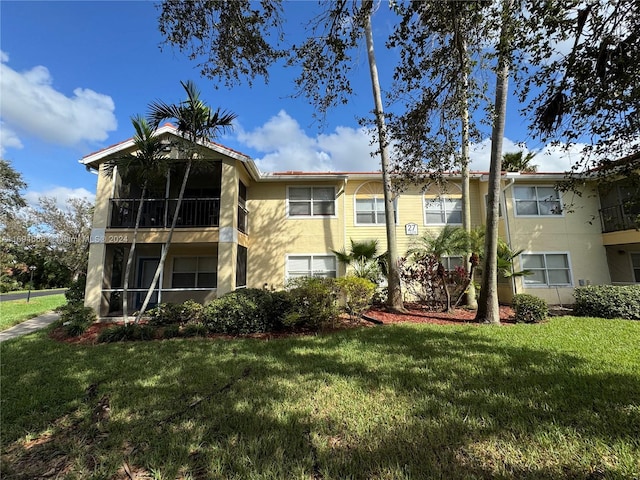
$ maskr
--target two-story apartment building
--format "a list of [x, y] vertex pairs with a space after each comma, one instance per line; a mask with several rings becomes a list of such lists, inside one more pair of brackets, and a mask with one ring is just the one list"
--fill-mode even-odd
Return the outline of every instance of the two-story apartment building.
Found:
[[[348, 248], [351, 240], [378, 239], [381, 252], [386, 249], [383, 195], [380, 173], [319, 173], [305, 172], [261, 173], [248, 156], [214, 143], [206, 143], [208, 166], [189, 177], [182, 207], [176, 214], [176, 198], [182, 176], [179, 171], [145, 201], [131, 277], [128, 302], [132, 309], [139, 307], [160, 259], [172, 219], [178, 214], [177, 225], [153, 302], [179, 302], [190, 298], [204, 303], [237, 288], [283, 288], [290, 277], [305, 275], [340, 276], [346, 273], [331, 251]], [[617, 205], [613, 196], [601, 207], [597, 190], [572, 199], [562, 197], [553, 186], [564, 175], [549, 173], [521, 174], [504, 174], [501, 207], [500, 235], [515, 249], [524, 249], [514, 268], [531, 270], [533, 274], [502, 285], [502, 296], [506, 302], [514, 292], [535, 294], [550, 303], [573, 303], [573, 289], [578, 285], [640, 282], [640, 232], [628, 224], [609, 221], [609, 209]], [[117, 171], [105, 176], [104, 165], [110, 158], [134, 150], [132, 139], [83, 157], [82, 164], [99, 172], [93, 228], [91, 236], [85, 303], [104, 317], [121, 315], [123, 278], [139, 200], [139, 186], [124, 184]], [[405, 253], [418, 236], [430, 231], [436, 233], [446, 225], [462, 225], [460, 177], [451, 174], [444, 192], [434, 185], [414, 188], [397, 195], [395, 218], [399, 252]], [[474, 173], [471, 177], [472, 224], [482, 226], [486, 213], [487, 173]], [[175, 128], [167, 124], [156, 133], [164, 137], [178, 136]], [[601, 211], [603, 221], [596, 221]]]

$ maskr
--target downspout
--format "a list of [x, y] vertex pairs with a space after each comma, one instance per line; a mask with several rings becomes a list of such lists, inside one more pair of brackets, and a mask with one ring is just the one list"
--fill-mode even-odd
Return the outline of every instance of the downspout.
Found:
[[[347, 177], [343, 181], [343, 213], [342, 217], [343, 229], [343, 235], [342, 240], [343, 246], [343, 250], [346, 251], [346, 246], [347, 224], [346, 212], [347, 200], [346, 190], [347, 188]], [[344, 266], [344, 275], [346, 276], [347, 266]], [[355, 216], [355, 210], [354, 213]]]
[[[504, 187], [502, 192], [504, 197], [503, 200], [504, 205], [504, 209], [503, 216], [505, 220], [505, 230], [507, 238], [507, 242], [510, 248], [512, 248], [510, 227], [509, 222], [509, 213], [507, 209], [507, 200], [506, 193], [509, 188], [512, 187], [515, 182], [515, 178], [511, 177], [513, 178], [508, 178], [508, 183]], [[514, 295], [517, 294], [517, 289], [516, 280], [514, 276], [511, 277], [512, 289]]]

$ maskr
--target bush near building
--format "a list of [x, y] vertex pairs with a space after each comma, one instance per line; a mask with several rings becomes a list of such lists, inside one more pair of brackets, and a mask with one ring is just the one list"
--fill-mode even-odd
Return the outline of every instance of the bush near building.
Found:
[[576, 300], [574, 307], [574, 314], [581, 316], [585, 316], [607, 318], [619, 318], [636, 320], [640, 320], [640, 285], [617, 286], [607, 285], [600, 285], [596, 286], [589, 286], [577, 288], [574, 293]]

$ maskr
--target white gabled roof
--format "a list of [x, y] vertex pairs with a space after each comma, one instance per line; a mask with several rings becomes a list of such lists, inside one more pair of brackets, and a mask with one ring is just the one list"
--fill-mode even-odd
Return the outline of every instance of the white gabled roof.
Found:
[[[134, 146], [134, 139], [130, 138], [126, 140], [102, 149], [88, 155], [80, 159], [78, 163], [95, 168], [106, 158], [118, 152], [125, 150]], [[251, 157], [244, 154], [214, 142], [207, 141], [205, 142], [197, 142], [201, 145], [211, 150], [226, 156], [240, 161], [246, 164], [249, 171], [258, 178], [261, 176]], [[181, 138], [181, 136], [176, 127], [168, 123], [157, 129], [154, 133], [155, 136], [167, 134], [173, 135]]]

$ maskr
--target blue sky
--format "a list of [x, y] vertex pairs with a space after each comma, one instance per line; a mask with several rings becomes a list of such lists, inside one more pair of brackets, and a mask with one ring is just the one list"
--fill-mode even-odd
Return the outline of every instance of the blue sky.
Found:
[[[0, 4], [1, 39], [0, 154], [12, 163], [29, 185], [25, 196], [34, 204], [40, 195], [55, 196], [61, 205], [68, 196], [94, 196], [96, 176], [88, 172], [77, 162], [83, 156], [132, 136], [130, 116], [146, 113], [148, 102], [159, 99], [174, 103], [184, 98], [180, 80], [195, 80], [208, 104], [237, 113], [238, 118], [235, 130], [218, 139], [220, 143], [252, 156], [262, 171], [310, 170], [323, 171], [373, 171], [379, 168], [378, 160], [370, 156], [369, 138], [358, 126], [356, 118], [366, 116], [373, 106], [365, 49], [358, 57], [359, 62], [354, 68], [356, 94], [348, 105], [331, 111], [323, 128], [313, 119], [313, 109], [304, 98], [293, 98], [295, 68], [275, 69], [267, 86], [258, 78], [252, 88], [241, 86], [231, 90], [199, 76], [199, 68], [181, 53], [166, 46], [161, 50], [162, 38], [157, 27], [158, 10], [154, 2], [104, 1], [39, 2], [2, 0]], [[384, 1], [374, 19], [375, 40], [383, 90], [390, 87], [388, 73], [397, 60], [396, 54], [384, 48], [389, 16]], [[569, 167], [569, 160], [553, 149], [529, 140], [526, 147], [540, 153], [535, 161], [542, 171], [562, 171]], [[504, 151], [516, 151], [515, 142], [528, 140], [525, 122], [518, 114], [514, 98], [510, 102]], [[315, 2], [297, 1], [287, 5], [287, 27], [299, 31]], [[489, 142], [486, 138], [472, 156], [472, 167], [479, 170], [487, 169]]]

